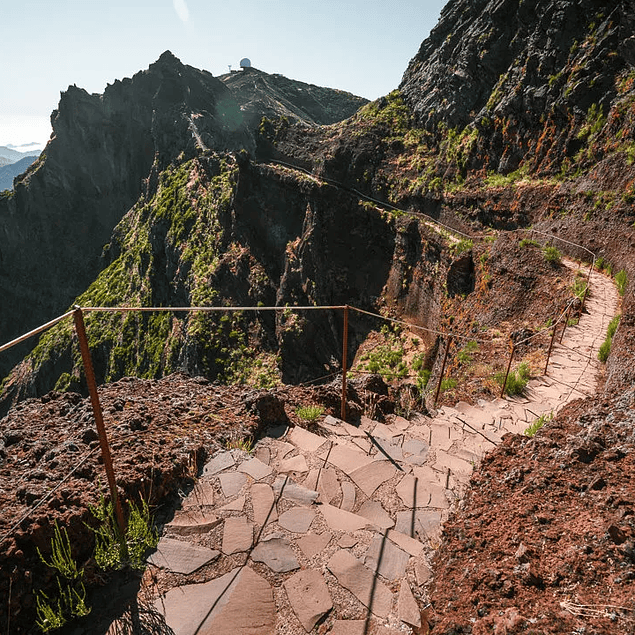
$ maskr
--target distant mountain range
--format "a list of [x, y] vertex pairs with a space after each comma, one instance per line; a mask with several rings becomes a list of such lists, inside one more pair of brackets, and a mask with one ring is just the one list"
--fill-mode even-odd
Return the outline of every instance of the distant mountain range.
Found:
[[0, 146], [0, 192], [5, 190], [12, 189], [13, 185], [13, 179], [23, 173], [38, 157], [41, 153], [41, 146], [34, 142], [18, 146], [9, 143], [7, 146]]
[[29, 166], [37, 160], [38, 155], [27, 155], [16, 162], [4, 165], [0, 165], [0, 191], [9, 190], [13, 188], [13, 179], [26, 171]]

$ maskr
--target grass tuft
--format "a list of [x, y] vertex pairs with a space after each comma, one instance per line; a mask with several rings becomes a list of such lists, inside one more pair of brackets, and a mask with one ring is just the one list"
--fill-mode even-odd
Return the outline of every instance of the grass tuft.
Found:
[[317, 405], [310, 405], [296, 408], [296, 415], [302, 420], [309, 423], [313, 423], [321, 416], [324, 411], [324, 407]]

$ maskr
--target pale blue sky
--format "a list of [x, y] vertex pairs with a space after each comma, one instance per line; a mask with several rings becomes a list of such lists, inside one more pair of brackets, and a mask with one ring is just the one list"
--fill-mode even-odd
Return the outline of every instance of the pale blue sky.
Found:
[[222, 2], [218, 0], [19, 0], [1, 8], [0, 35], [1, 39], [0, 146], [35, 141], [45, 143], [50, 133], [49, 116], [59, 101], [59, 93], [72, 84], [100, 94], [108, 84], [146, 68], [169, 48], [182, 62], [219, 75], [228, 72], [228, 64], [237, 69], [240, 59], [247, 56], [256, 68], [310, 83], [346, 90], [373, 100], [397, 87], [408, 63], [436, 23], [446, 0], [366, 0], [234, 0]]

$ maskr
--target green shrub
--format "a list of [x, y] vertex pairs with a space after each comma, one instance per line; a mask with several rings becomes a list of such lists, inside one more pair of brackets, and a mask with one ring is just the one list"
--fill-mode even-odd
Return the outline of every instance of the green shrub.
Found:
[[478, 343], [473, 340], [469, 340], [466, 344], [457, 354], [457, 359], [463, 364], [469, 364], [472, 360], [471, 352], [472, 353], [478, 350]]
[[612, 342], [613, 337], [619, 324], [620, 316], [619, 314], [612, 319], [607, 328], [607, 332], [606, 337], [604, 341], [601, 345], [598, 352], [598, 358], [602, 363], [606, 362], [610, 353]]
[[441, 382], [441, 390], [450, 390], [455, 388], [458, 384], [458, 380], [454, 378], [448, 377], [450, 378], [443, 379]]
[[628, 282], [628, 277], [626, 272], [623, 268], [622, 270], [618, 272], [615, 276], [615, 282], [617, 287], [618, 293], [622, 296], [624, 295]]
[[416, 382], [416, 386], [422, 396], [429, 381], [432, 372], [428, 369], [423, 368], [418, 371]]
[[552, 246], [546, 246], [543, 251], [545, 261], [549, 262], [553, 264], [560, 264], [561, 260], [561, 255], [558, 249]]
[[324, 411], [324, 407], [317, 405], [310, 405], [308, 406], [298, 407], [296, 410], [296, 415], [302, 420], [309, 423], [313, 423], [321, 416]]
[[587, 291], [587, 282], [585, 277], [576, 275], [573, 282], [572, 290], [575, 296], [582, 301]]
[[[510, 396], [520, 395], [524, 393], [525, 390], [530, 377], [530, 373], [528, 365], [524, 362], [509, 373], [505, 387], [505, 393]], [[496, 381], [502, 386], [505, 379], [505, 372], [500, 372], [495, 375]]]
[[519, 241], [519, 246], [522, 248], [533, 246], [534, 247], [539, 247], [540, 245], [537, 241], [532, 239], [524, 238]]
[[533, 421], [533, 422], [524, 432], [525, 435], [530, 438], [534, 437], [537, 431], [544, 426], [545, 423], [553, 419], [553, 412], [547, 414], [545, 413]]
[[604, 258], [600, 256], [596, 259], [595, 264], [595, 268], [599, 271], [603, 271], [607, 263], [606, 262]]

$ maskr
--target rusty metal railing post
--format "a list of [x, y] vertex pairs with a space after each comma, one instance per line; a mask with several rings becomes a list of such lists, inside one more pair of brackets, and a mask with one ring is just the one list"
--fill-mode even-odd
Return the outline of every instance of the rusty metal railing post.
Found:
[[547, 356], [544, 370], [543, 375], [546, 375], [549, 361], [557, 329], [557, 325], [556, 323], [553, 327], [552, 334], [547, 354]]
[[584, 310], [587, 297], [588, 293], [590, 289], [590, 280], [592, 271], [594, 267], [595, 257], [594, 257], [592, 262], [590, 266], [587, 278], [587, 282], [580, 308], [579, 316], [581, 317]]
[[74, 323], [79, 342], [86, 378], [99, 439], [102, 457], [118, 525], [122, 540], [126, 529], [125, 522], [120, 501], [117, 494], [117, 489], [112, 460], [104, 423], [101, 405], [99, 399], [93, 366], [81, 307], [75, 306], [73, 313]]
[[347, 357], [348, 335], [348, 314], [349, 308], [347, 304], [343, 310], [343, 338], [342, 361], [342, 384], [341, 407], [341, 418], [344, 422], [346, 419], [346, 402], [347, 380]]
[[569, 304], [566, 311], [564, 318], [563, 324], [563, 328], [560, 336], [559, 343], [562, 343], [566, 328], [567, 328], [570, 313], [571, 305], [572, 304]]
[[449, 336], [447, 342], [443, 360], [440, 374], [439, 379], [436, 390], [433, 404], [433, 408], [436, 405], [440, 392], [441, 386], [443, 379], [447, 360], [452, 339], [452, 336]]
[[511, 366], [515, 351], [515, 344], [513, 341], [509, 361], [504, 379], [502, 386], [500, 398], [502, 399], [504, 396], [508, 378], [510, 372]]

